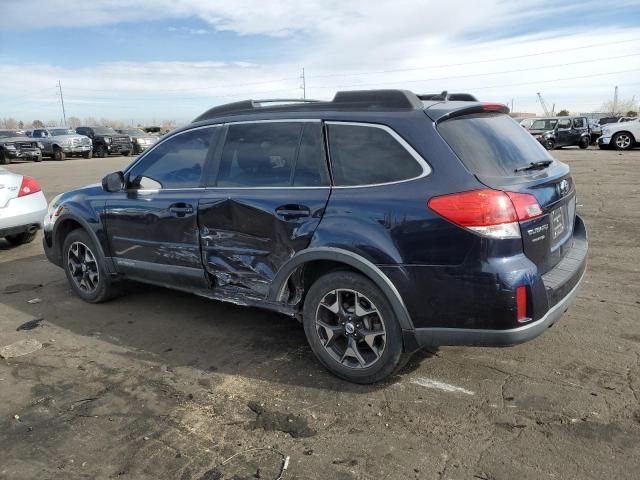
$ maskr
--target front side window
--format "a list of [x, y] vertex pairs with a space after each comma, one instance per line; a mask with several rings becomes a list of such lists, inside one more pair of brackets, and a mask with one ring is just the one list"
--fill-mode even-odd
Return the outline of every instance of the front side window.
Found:
[[571, 127], [571, 119], [560, 119], [558, 123], [558, 128], [561, 129], [570, 129]]
[[195, 188], [200, 186], [202, 175], [215, 130], [215, 127], [208, 127], [189, 131], [176, 135], [162, 143], [152, 150], [137, 164], [129, 172], [129, 181], [132, 187], [142, 189]]
[[420, 176], [424, 171], [422, 166], [412, 154], [385, 129], [373, 126], [332, 123], [328, 126], [331, 161], [335, 186], [375, 185], [411, 179]]
[[328, 185], [328, 175], [322, 147], [321, 127], [319, 122], [263, 122], [229, 125], [217, 175], [216, 187], [266, 187], [317, 186]]
[[576, 118], [574, 119], [573, 120], [573, 127], [576, 128], [583, 128], [585, 127], [584, 118]]

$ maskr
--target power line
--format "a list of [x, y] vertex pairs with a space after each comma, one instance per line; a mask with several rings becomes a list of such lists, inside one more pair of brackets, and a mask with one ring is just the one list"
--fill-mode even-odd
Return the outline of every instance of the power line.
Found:
[[547, 51], [538, 53], [490, 59], [472, 61], [450, 64], [430, 65], [422, 67], [417, 67], [401, 69], [370, 71], [357, 72], [353, 73], [341, 73], [314, 75], [307, 75], [307, 78], [320, 78], [344, 76], [353, 76], [378, 74], [404, 72], [439, 68], [443, 68], [495, 62], [500, 61], [519, 59], [540, 56], [548, 56], [552, 54], [592, 48], [617, 44], [634, 42], [640, 40], [640, 37], [626, 40], [607, 42], [563, 49], [555, 49], [551, 52]]
[[473, 74], [458, 75], [443, 77], [435, 77], [423, 79], [400, 81], [390, 81], [361, 84], [322, 86], [314, 86], [314, 88], [329, 89], [357, 87], [365, 85], [373, 86], [378, 85], [405, 83], [411, 83], [431, 81], [438, 81], [465, 78], [471, 78], [512, 73], [568, 66], [616, 59], [640, 55], [640, 53], [635, 53], [631, 54], [617, 56], [593, 59], [580, 61], [549, 65], [540, 66], [494, 72], [477, 73]]

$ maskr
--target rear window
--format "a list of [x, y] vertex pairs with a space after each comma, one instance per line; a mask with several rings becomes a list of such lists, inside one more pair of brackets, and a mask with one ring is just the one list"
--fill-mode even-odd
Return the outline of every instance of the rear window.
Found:
[[472, 173], [482, 176], [514, 176], [517, 168], [526, 166], [533, 162], [553, 159], [534, 137], [507, 115], [496, 113], [481, 113], [452, 118], [440, 123], [437, 130], [464, 164]]

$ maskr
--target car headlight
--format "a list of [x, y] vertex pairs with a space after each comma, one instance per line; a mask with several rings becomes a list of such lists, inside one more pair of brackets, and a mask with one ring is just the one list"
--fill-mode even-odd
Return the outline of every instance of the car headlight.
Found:
[[51, 200], [50, 204], [49, 202], [47, 213], [44, 220], [44, 231], [51, 231], [57, 219], [64, 211], [64, 207], [59, 202], [63, 194], [59, 194]]
[[106, 143], [111, 143], [111, 138], [109, 137], [104, 137], [105, 144]]

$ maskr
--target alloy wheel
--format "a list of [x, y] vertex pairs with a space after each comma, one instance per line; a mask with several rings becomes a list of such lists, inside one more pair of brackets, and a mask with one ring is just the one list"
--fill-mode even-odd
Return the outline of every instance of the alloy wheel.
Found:
[[386, 332], [384, 320], [378, 309], [371, 300], [364, 295], [354, 290], [346, 289], [337, 289], [327, 293], [322, 299], [316, 311], [315, 330], [323, 347], [334, 360], [343, 365], [350, 368], [368, 368], [380, 359], [384, 351], [386, 343]]
[[628, 135], [624, 134], [621, 134], [616, 137], [616, 146], [621, 149], [625, 149], [629, 147], [631, 143], [631, 139]]
[[88, 293], [92, 293], [97, 289], [99, 281], [99, 271], [96, 259], [92, 251], [82, 242], [76, 241], [70, 245], [67, 257], [67, 264], [72, 277], [77, 287], [84, 292]]

